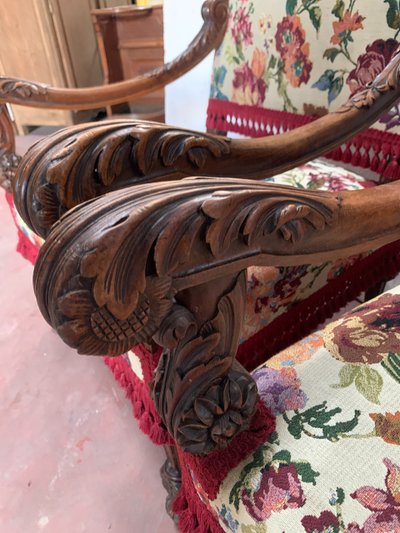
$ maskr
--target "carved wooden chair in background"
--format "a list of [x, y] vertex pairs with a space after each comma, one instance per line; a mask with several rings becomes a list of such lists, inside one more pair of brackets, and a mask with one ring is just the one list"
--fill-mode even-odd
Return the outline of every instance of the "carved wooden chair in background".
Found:
[[[398, 441], [398, 407], [396, 403], [399, 370], [398, 295], [389, 293], [318, 334], [287, 349], [250, 375], [248, 370], [311, 328], [351, 297], [376, 282], [377, 264], [384, 280], [397, 272], [398, 244], [389, 244], [400, 238], [399, 189], [397, 182], [377, 187], [347, 170], [339, 187], [332, 178], [328, 192], [288, 187], [289, 174], [265, 184], [264, 179], [294, 168], [323, 154], [343, 152], [341, 146], [393, 108], [399, 97], [399, 54], [395, 55], [373, 82], [360, 90], [335, 111], [293, 131], [251, 140], [233, 140], [157, 124], [116, 121], [74, 127], [40, 142], [24, 157], [14, 184], [15, 201], [20, 214], [33, 231], [45, 239], [35, 270], [35, 289], [42, 314], [66, 342], [82, 353], [115, 356], [136, 347], [128, 355], [107, 360], [133, 401], [135, 414], [153, 441], [166, 446], [169, 458], [163, 471], [175, 498], [182, 468], [182, 487], [173, 504], [183, 531], [240, 530], [244, 531], [291, 530], [322, 531], [329, 526], [346, 528], [341, 508], [347, 506], [353, 531], [360, 531], [367, 512], [358, 512], [357, 505], [368, 509], [392, 527], [398, 512], [398, 468], [386, 451]], [[274, 324], [288, 329], [274, 339], [268, 324], [255, 324], [248, 341], [241, 344], [248, 294], [265, 274], [273, 290], [280, 281], [276, 276], [286, 268], [312, 264], [323, 270], [328, 262], [354, 257], [335, 274], [327, 304], [316, 291], [296, 304], [297, 314]], [[345, 488], [333, 485], [349, 467], [358, 468], [368, 480], [363, 454], [372, 447], [370, 439], [374, 439], [375, 459], [388, 470], [384, 508], [382, 490], [374, 493], [376, 502], [368, 500], [362, 487], [350, 495], [351, 480], [344, 480]], [[304, 57], [291, 59], [299, 40], [305, 39], [298, 14], [286, 14], [288, 50], [279, 76], [310, 67]], [[232, 7], [228, 34], [242, 31], [239, 68], [250, 67], [244, 53], [252, 2], [240, 2], [238, 20]], [[321, 161], [300, 168], [308, 183], [325, 182], [317, 176], [334, 176], [335, 170]], [[359, 13], [343, 9], [337, 16], [342, 25], [361, 24]], [[256, 61], [251, 69], [257, 78], [241, 88], [246, 96], [260, 86]], [[218, 0], [209, 4], [226, 20], [227, 2]], [[298, 441], [307, 437], [322, 446], [299, 448]], [[313, 516], [296, 511], [309, 500]], [[347, 443], [359, 443], [355, 456], [348, 452]], [[320, 18], [309, 1], [310, 21]], [[359, 158], [369, 159], [370, 151], [364, 147]], [[389, 142], [390, 164], [397, 163]], [[267, 133], [276, 133], [273, 128], [257, 125]], [[289, 2], [286, 9], [294, 10], [297, 2]], [[366, 431], [372, 419], [375, 430]], [[376, 412], [367, 413], [371, 402]], [[335, 456], [343, 465], [333, 465]], [[379, 371], [370, 365], [380, 363]]]

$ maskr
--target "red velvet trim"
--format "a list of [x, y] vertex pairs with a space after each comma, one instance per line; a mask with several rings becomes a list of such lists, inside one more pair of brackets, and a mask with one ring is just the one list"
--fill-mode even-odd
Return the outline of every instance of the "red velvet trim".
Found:
[[[208, 129], [215, 129], [226, 132], [236, 132], [251, 137], [257, 137], [266, 136], [294, 129], [311, 122], [317, 118], [309, 116], [265, 108], [241, 105], [227, 101], [215, 99], [209, 99], [206, 124]], [[341, 146], [325, 154], [325, 156], [336, 161], [340, 161], [364, 168], [368, 168], [383, 176], [388, 181], [400, 179], [400, 135], [371, 128], [354, 137]]]
[[110, 369], [118, 382], [125, 391], [127, 397], [132, 403], [134, 417], [138, 420], [139, 426], [142, 432], [149, 436], [156, 445], [173, 444], [173, 440], [163, 426], [161, 419], [150, 396], [149, 391], [148, 384], [138, 378], [131, 368], [128, 361], [122, 356], [116, 357], [105, 357], [104, 362]]
[[248, 370], [252, 370], [264, 362], [270, 357], [309, 334], [341, 308], [357, 297], [364, 291], [380, 282], [393, 278], [400, 270], [400, 240], [379, 249], [365, 258], [358, 261], [337, 277], [331, 280], [322, 288], [275, 319], [267, 326], [240, 345], [237, 354], [237, 358]]
[[228, 474], [234, 468], [259, 446], [265, 442], [269, 436], [275, 431], [276, 424], [276, 420], [261, 400], [257, 405], [257, 409], [252, 421], [249, 429], [238, 434], [229, 445], [226, 449], [216, 451], [206, 456], [199, 456], [184, 452], [178, 448], [178, 453], [181, 465], [186, 464], [194, 474], [207, 496], [209, 500], [214, 500], [217, 496], [221, 484]]

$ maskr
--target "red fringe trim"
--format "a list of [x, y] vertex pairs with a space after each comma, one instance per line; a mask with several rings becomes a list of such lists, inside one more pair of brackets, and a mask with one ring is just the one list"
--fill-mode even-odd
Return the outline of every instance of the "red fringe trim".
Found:
[[182, 467], [182, 485], [173, 503], [172, 508], [173, 513], [178, 516], [179, 520], [178, 524], [179, 530], [184, 533], [224, 533], [213, 510], [208, 508], [200, 499], [193, 485], [188, 468]]
[[358, 261], [337, 277], [331, 280], [322, 288], [304, 300], [294, 305], [291, 309], [275, 319], [271, 323], [240, 345], [237, 354], [237, 358], [241, 364], [251, 371], [272, 356], [314, 331], [318, 326], [348, 303], [356, 298], [364, 291], [382, 281], [387, 281], [396, 276], [400, 269], [400, 240], [379, 249], [365, 258]]
[[148, 384], [137, 377], [131, 368], [128, 361], [122, 356], [117, 357], [105, 357], [104, 362], [111, 370], [116, 380], [121, 386], [125, 390], [126, 396], [132, 403], [134, 417], [138, 420], [139, 426], [142, 432], [149, 436], [153, 443], [160, 445], [168, 444], [171, 445], [175, 442], [163, 426], [162, 420], [156, 410], [149, 393]]
[[178, 450], [181, 465], [184, 464], [192, 470], [209, 500], [214, 500], [217, 496], [221, 484], [228, 474], [234, 468], [259, 446], [264, 443], [269, 436], [275, 431], [276, 425], [276, 419], [267, 408], [263, 402], [259, 401], [257, 405], [257, 410], [253, 418], [249, 429], [237, 435], [226, 449], [216, 451], [206, 456], [195, 455]]
[[17, 253], [20, 253], [24, 259], [28, 260], [33, 266], [37, 259], [39, 252], [39, 248], [32, 243], [29, 239], [22, 231], [19, 227], [17, 223], [12, 193], [8, 191], [6, 193], [6, 199], [10, 207], [11, 212], [17, 229], [18, 236], [18, 240], [16, 249]]
[[[316, 117], [257, 107], [241, 105], [223, 100], [209, 99], [206, 124], [208, 129], [215, 129], [226, 132], [236, 132], [251, 137], [258, 137], [272, 135], [291, 130], [313, 121]], [[325, 154], [325, 156], [336, 161], [340, 161], [351, 164], [357, 167], [370, 169], [391, 182], [400, 178], [400, 135], [371, 128], [357, 135], [341, 146]]]
[[202, 490], [206, 493], [205, 500], [210, 501], [216, 498], [221, 484], [228, 474], [234, 468], [260, 445], [264, 443], [271, 433], [275, 431], [276, 421], [264, 404], [260, 400], [250, 428], [237, 436], [225, 450], [218, 451], [204, 457], [192, 455], [178, 449], [179, 460], [182, 472], [182, 486], [173, 504], [172, 509], [179, 518], [179, 530], [185, 533], [218, 533], [223, 531], [219, 524], [214, 510], [203, 502], [193, 483], [191, 473], [192, 471]]

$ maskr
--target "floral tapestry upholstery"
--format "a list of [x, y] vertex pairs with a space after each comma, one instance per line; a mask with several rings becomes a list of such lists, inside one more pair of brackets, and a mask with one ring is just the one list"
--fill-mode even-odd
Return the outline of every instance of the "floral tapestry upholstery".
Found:
[[198, 480], [198, 473], [188, 466], [190, 478], [199, 498], [226, 532], [259, 533], [303, 532], [312, 533], [392, 533], [400, 530], [400, 286], [361, 306], [326, 327], [278, 354], [253, 373], [261, 399], [276, 418], [276, 430], [266, 441], [229, 473], [220, 486], [217, 497], [211, 500]]
[[[250, 136], [266, 135], [296, 127], [339, 107], [353, 94], [375, 78], [387, 64], [398, 46], [397, 40], [400, 30], [400, 4], [395, 0], [292, 0], [269, 2], [261, 0], [231, 0], [228, 28], [222, 44], [215, 54], [207, 122], [207, 127], [225, 131], [235, 131]], [[353, 159], [352, 163], [375, 169], [391, 180], [400, 176], [400, 170], [397, 163], [400, 156], [399, 130], [400, 120], [400, 107], [398, 103], [392, 110], [381, 117], [372, 130], [362, 133], [345, 148], [331, 152], [330, 157], [339, 160]]]

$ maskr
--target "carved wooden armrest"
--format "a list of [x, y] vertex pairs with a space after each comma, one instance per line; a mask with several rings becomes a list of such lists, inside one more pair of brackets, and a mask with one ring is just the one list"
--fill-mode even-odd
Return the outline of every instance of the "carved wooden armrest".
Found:
[[34, 288], [42, 314], [66, 343], [84, 354], [120, 354], [136, 344], [154, 339], [164, 350], [152, 386], [152, 396], [165, 425], [174, 438], [185, 450], [203, 454], [227, 445], [236, 434], [248, 426], [256, 405], [257, 393], [254, 381], [235, 359], [246, 298], [245, 268], [251, 265], [290, 265], [320, 262], [362, 252], [400, 238], [400, 182], [360, 191], [328, 193], [229, 178], [189, 178], [184, 180], [142, 185], [111, 193], [73, 209], [54, 225], [40, 253], [34, 272]]
[[178, 78], [193, 68], [213, 50], [218, 47], [222, 40], [225, 32], [228, 18], [228, 0], [205, 0], [201, 10], [204, 21], [202, 28], [184, 52], [172, 61], [159, 68], [154, 69], [145, 74], [134, 79], [100, 86], [76, 89], [57, 88], [36, 82], [5, 77], [0, 77], [0, 103], [10, 103], [26, 106], [76, 110], [103, 107], [131, 100], [153, 91], [163, 88], [167, 84]]
[[45, 236], [61, 214], [80, 203], [111, 190], [125, 187], [129, 185], [178, 178], [193, 175], [231, 176], [262, 179], [294, 167], [327, 152], [375, 122], [379, 115], [391, 108], [400, 95], [399, 71], [400, 63], [400, 54], [396, 53], [392, 60], [381, 74], [370, 85], [353, 97], [340, 109], [296, 130], [279, 135], [249, 140], [234, 140], [149, 122], [127, 121], [113, 121], [79, 126], [62, 131], [38, 143], [26, 157], [15, 185], [16, 204], [26, 223], [41, 236]]

